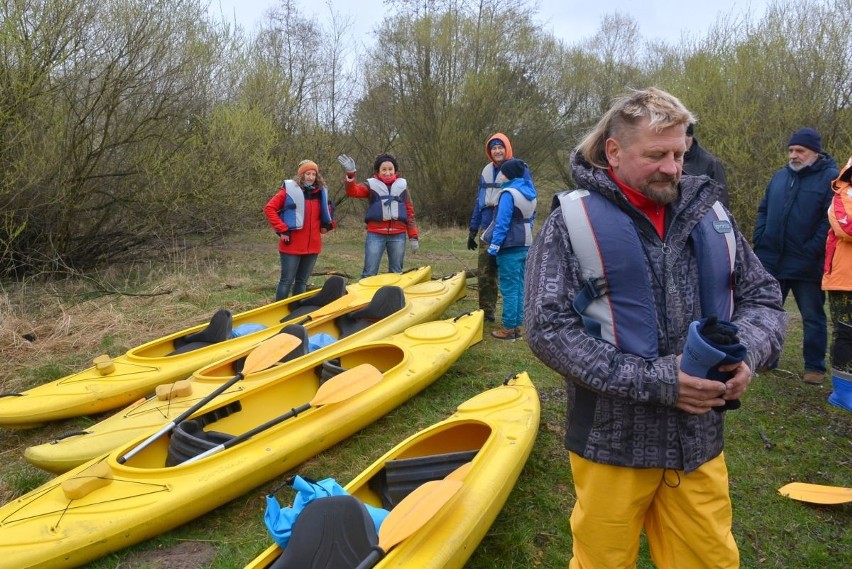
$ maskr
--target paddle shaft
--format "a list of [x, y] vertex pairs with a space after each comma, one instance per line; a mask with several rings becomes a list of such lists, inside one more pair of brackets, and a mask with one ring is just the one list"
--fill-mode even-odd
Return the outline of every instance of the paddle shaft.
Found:
[[309, 409], [313, 406], [312, 403], [306, 403], [298, 407], [265, 423], [260, 425], [210, 449], [183, 462], [182, 464], [188, 464], [217, 453], [247, 440], [253, 436], [272, 427]]
[[355, 569], [369, 569], [375, 566], [384, 556], [387, 553], [375, 546], [371, 551], [369, 555], [363, 560], [359, 564]]
[[224, 383], [181, 414], [143, 442], [117, 460], [118, 464], [123, 464], [130, 458], [148, 446], [162, 435], [171, 431], [177, 425], [199, 410], [237, 382], [243, 379], [246, 374], [255, 372], [273, 365], [282, 353], [287, 353], [301, 343], [300, 339], [292, 335], [279, 333], [263, 341], [248, 354], [243, 369], [231, 379]]
[[243, 379], [245, 375], [241, 372], [231, 379], [221, 385], [159, 430], [137, 446], [118, 459], [118, 464], [123, 464], [139, 452], [148, 446], [160, 437], [174, 429], [176, 425], [183, 421], [202, 407], [239, 381]]
[[383, 376], [381, 372], [373, 366], [365, 363], [338, 374], [321, 385], [312, 400], [299, 406], [284, 414], [274, 418], [200, 454], [186, 460], [182, 464], [190, 463], [219, 452], [242, 442], [261, 432], [266, 430], [315, 406], [337, 403], [355, 396], [381, 381]]

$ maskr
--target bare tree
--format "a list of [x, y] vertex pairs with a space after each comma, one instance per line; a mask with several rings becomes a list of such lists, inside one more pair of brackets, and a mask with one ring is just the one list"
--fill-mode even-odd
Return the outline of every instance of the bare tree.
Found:
[[786, 143], [791, 133], [806, 125], [821, 131], [825, 148], [843, 164], [852, 145], [850, 126], [850, 94], [852, 90], [852, 70], [844, 63], [852, 57], [852, 37], [848, 32], [852, 22], [852, 0], [806, 1], [796, 4], [777, 2], [771, 5], [763, 17], [757, 21], [746, 14], [740, 18], [720, 18], [705, 38], [697, 38], [680, 48], [680, 64], [656, 71], [659, 81], [681, 97], [699, 117], [697, 133], [703, 145], [719, 156], [726, 168], [732, 208], [740, 225], [748, 230], [753, 226], [758, 204], [773, 172], [785, 162]]
[[157, 191], [158, 175], [195, 131], [197, 118], [208, 103], [204, 88], [212, 54], [203, 25], [205, 9], [197, 0], [153, 1], [44, 0], [9, 1], [2, 3], [3, 100], [0, 104], [0, 159], [4, 166], [0, 179], [0, 198], [8, 231], [0, 228], [0, 272], [8, 274], [22, 271], [80, 269], [108, 259], [134, 254], [135, 249], [151, 242], [151, 228], [161, 226], [163, 211], [171, 211], [173, 202]]
[[[563, 103], [554, 71], [562, 53], [559, 44], [539, 28], [531, 7], [500, 2], [466, 4], [461, 2], [404, 4], [408, 11], [385, 23], [380, 35], [381, 41], [369, 55], [370, 78], [368, 94], [357, 112], [358, 126], [379, 120], [387, 135], [370, 137], [370, 151], [394, 150], [400, 154], [401, 167], [411, 182], [418, 207], [435, 223], [464, 224], [469, 216], [479, 170], [484, 159], [483, 144], [486, 137], [497, 130], [508, 133], [519, 156], [529, 161], [534, 172], [544, 166], [539, 160], [547, 155], [546, 149], [561, 128], [564, 117], [557, 111]], [[484, 38], [491, 38], [491, 50], [482, 50]]]

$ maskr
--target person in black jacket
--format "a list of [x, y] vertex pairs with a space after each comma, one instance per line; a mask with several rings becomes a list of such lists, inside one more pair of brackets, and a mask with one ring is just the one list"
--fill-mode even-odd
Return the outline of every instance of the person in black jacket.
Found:
[[687, 150], [684, 156], [683, 169], [684, 174], [697, 176], [706, 175], [718, 183], [721, 188], [719, 200], [726, 208], [730, 210], [725, 170], [719, 159], [700, 145], [694, 134], [695, 123], [690, 123], [686, 130], [686, 144]]
[[826, 370], [827, 334], [827, 320], [824, 308], [825, 294], [821, 287], [826, 243], [829, 227], [827, 212], [832, 200], [831, 183], [839, 174], [835, 159], [823, 151], [821, 137], [813, 128], [803, 128], [793, 133], [788, 142], [788, 164], [777, 171], [768, 184], [758, 209], [753, 238], [754, 251], [766, 269], [780, 282], [783, 300], [792, 291], [803, 321], [803, 335], [804, 383], [822, 384]]

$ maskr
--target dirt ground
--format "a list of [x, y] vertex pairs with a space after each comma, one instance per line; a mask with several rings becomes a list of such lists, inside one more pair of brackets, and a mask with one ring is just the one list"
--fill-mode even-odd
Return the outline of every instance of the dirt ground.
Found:
[[144, 551], [128, 556], [126, 563], [127, 569], [199, 569], [209, 566], [216, 556], [216, 550], [214, 546], [205, 542], [190, 541], [180, 543], [170, 547], [156, 550]]

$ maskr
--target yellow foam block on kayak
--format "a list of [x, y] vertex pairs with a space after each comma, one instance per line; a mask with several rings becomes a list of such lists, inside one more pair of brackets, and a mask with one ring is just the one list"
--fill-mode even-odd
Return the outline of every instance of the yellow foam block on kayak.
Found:
[[106, 462], [99, 462], [86, 469], [75, 476], [62, 482], [61, 486], [64, 494], [69, 500], [79, 499], [87, 495], [93, 491], [109, 484], [113, 478], [113, 473], [109, 466]]
[[114, 372], [116, 368], [114, 363], [108, 354], [104, 354], [98, 356], [94, 358], [93, 363], [97, 370], [101, 375], [108, 375]]
[[169, 400], [176, 397], [184, 397], [190, 395], [192, 392], [192, 385], [190, 380], [185, 379], [172, 383], [159, 385], [155, 388], [155, 392], [158, 399], [162, 401]]

